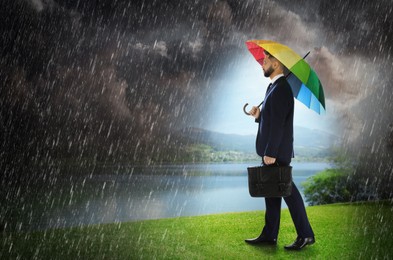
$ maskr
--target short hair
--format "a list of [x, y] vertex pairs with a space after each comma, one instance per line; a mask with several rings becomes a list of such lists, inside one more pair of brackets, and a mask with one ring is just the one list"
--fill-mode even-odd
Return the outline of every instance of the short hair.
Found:
[[266, 56], [268, 56], [268, 58], [272, 58], [277, 59], [266, 50], [264, 50], [265, 57]]
[[269, 58], [269, 59], [273, 59], [277, 61], [278, 61], [278, 62], [282, 68], [285, 73], [287, 73], [289, 71], [284, 64], [275, 57], [268, 52], [268, 51], [264, 49], [264, 52], [265, 56]]

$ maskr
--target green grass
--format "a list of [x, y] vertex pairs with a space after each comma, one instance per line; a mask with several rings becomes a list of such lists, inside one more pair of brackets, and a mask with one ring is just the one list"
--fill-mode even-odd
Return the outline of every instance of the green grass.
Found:
[[392, 205], [388, 202], [370, 203], [338, 204], [308, 207], [307, 211], [316, 236], [316, 244], [298, 252], [289, 252], [284, 249], [284, 245], [292, 242], [296, 235], [288, 210], [283, 209], [282, 214], [280, 232], [277, 246], [252, 246], [244, 243], [244, 239], [259, 235], [263, 224], [264, 215], [262, 211], [176, 218], [112, 224], [105, 224], [86, 227], [51, 230], [44, 232], [18, 233], [2, 233], [0, 247], [0, 259], [182, 259], [362, 259], [389, 259], [393, 257], [392, 243], [393, 239], [392, 229], [393, 225]]

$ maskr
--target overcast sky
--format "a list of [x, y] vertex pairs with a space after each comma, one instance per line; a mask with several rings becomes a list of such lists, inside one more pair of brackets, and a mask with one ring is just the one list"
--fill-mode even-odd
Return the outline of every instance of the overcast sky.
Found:
[[243, 103], [258, 104], [263, 97], [268, 82], [263, 76], [260, 69], [246, 49], [244, 42], [249, 39], [268, 39], [278, 41], [291, 47], [300, 54], [311, 52], [307, 60], [315, 69], [325, 89], [327, 113], [323, 118], [303, 109], [301, 104], [296, 103], [295, 124], [331, 130], [353, 142], [363, 135], [387, 134], [391, 107], [390, 103], [391, 79], [392, 5], [391, 1], [295, 1], [283, 0], [271, 1], [249, 0], [239, 1], [229, 0], [153, 1], [5, 0], [1, 0], [0, 16], [2, 20], [0, 73], [1, 79], [1, 128], [3, 149], [20, 149], [15, 147], [35, 147], [28, 153], [53, 147], [82, 151], [88, 147], [108, 152], [135, 149], [143, 144], [162, 142], [162, 137], [185, 127], [201, 127], [224, 132], [253, 133], [256, 126], [242, 112]]

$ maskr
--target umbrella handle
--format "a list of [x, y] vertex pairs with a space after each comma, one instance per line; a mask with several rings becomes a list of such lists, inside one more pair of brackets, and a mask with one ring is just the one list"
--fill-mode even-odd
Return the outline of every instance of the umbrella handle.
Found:
[[[246, 111], [246, 107], [250, 104], [246, 103], [243, 107], [243, 112], [247, 115], [252, 115]], [[258, 106], [259, 107], [263, 104], [263, 100]]]
[[243, 112], [247, 115], [252, 115], [246, 111], [246, 106], [247, 108], [248, 104], [247, 102], [243, 107]]

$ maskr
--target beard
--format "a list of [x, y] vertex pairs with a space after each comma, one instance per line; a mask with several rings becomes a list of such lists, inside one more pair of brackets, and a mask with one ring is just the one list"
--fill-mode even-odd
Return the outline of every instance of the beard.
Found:
[[273, 72], [274, 71], [271, 65], [270, 67], [265, 70], [264, 71], [264, 76], [266, 77], [270, 77], [270, 76]]

